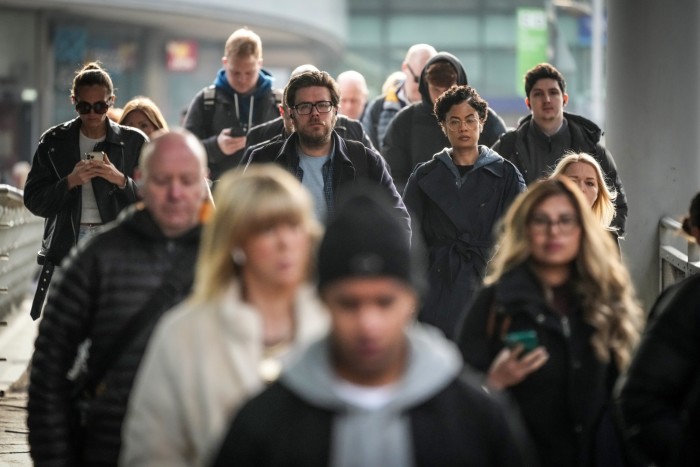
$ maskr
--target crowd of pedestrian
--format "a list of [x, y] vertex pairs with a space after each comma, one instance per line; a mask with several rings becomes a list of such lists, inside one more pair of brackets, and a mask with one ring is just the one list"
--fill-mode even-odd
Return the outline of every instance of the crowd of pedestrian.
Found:
[[[230, 34], [215, 81], [195, 94], [180, 128], [169, 128], [157, 104], [144, 95], [133, 98], [112, 121], [116, 98], [111, 77], [98, 61], [77, 70], [70, 92], [77, 118], [46, 130], [37, 146], [23, 194], [27, 208], [47, 221], [38, 260], [43, 266], [31, 314], [42, 318], [31, 366], [28, 409], [29, 445], [36, 466], [122, 465], [371, 466], [685, 466], [700, 463], [700, 314], [697, 278], [689, 278], [660, 295], [647, 325], [619, 248], [625, 233], [627, 202], [621, 177], [594, 121], [564, 111], [569, 100], [564, 77], [552, 64], [537, 64], [523, 77], [528, 114], [511, 130], [468, 81], [466, 69], [456, 56], [423, 43], [410, 47], [399, 71], [388, 77], [381, 96], [369, 101], [366, 79], [354, 69], [334, 77], [309, 63], [297, 67], [282, 90], [263, 67], [262, 40], [246, 27]], [[689, 235], [700, 241], [700, 199], [696, 195], [684, 226]]]

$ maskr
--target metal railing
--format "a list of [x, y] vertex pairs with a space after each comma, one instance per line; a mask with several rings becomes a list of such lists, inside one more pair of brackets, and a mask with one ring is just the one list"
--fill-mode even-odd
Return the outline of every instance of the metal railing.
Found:
[[0, 184], [0, 319], [8, 314], [15, 306], [19, 306], [24, 299], [34, 276], [37, 272], [36, 254], [40, 247], [43, 231], [43, 219], [33, 215], [23, 205], [23, 192], [11, 186]]
[[682, 233], [682, 226], [680, 222], [670, 217], [663, 217], [659, 222], [659, 293], [667, 287], [679, 280], [696, 273], [700, 272], [700, 246], [692, 239]]

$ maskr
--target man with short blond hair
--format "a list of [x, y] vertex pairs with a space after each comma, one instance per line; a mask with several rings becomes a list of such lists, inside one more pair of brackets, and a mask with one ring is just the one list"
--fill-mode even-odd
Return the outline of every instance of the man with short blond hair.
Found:
[[262, 45], [260, 37], [248, 28], [241, 28], [233, 32], [225, 43], [225, 54], [222, 58], [222, 67], [218, 72], [213, 84], [201, 90], [191, 102], [183, 126], [198, 136], [206, 148], [212, 179], [218, 179], [222, 173], [238, 164], [246, 146], [246, 134], [251, 127], [276, 118], [279, 114], [271, 75], [262, 68], [263, 62]]

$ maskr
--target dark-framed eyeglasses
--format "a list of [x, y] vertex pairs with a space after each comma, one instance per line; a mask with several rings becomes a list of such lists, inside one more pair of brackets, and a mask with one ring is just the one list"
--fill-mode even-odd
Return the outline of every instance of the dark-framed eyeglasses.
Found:
[[414, 72], [408, 63], [406, 63], [406, 66], [413, 78], [415, 82], [415, 83], [419, 83], [420, 79], [420, 76], [415, 74]]
[[304, 102], [296, 105], [292, 107], [299, 115], [310, 115], [314, 107], [321, 114], [329, 113], [334, 107], [333, 103], [330, 101], [319, 101], [314, 103], [308, 102]]
[[75, 110], [82, 115], [89, 114], [93, 109], [96, 114], [105, 114], [108, 110], [112, 103], [108, 101], [99, 101], [91, 104], [85, 101], [80, 101], [75, 104]]
[[576, 216], [562, 216], [555, 220], [545, 215], [535, 215], [530, 218], [528, 225], [529, 224], [531, 230], [536, 233], [543, 234], [548, 232], [556, 226], [561, 234], [570, 234], [577, 228], [580, 226], [580, 219]]

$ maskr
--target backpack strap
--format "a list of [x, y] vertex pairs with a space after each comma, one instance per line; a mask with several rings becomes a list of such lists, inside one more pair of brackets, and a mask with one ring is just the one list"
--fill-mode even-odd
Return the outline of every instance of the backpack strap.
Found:
[[213, 120], [215, 107], [216, 97], [216, 88], [213, 84], [204, 89], [203, 94], [203, 100], [204, 122], [206, 133], [205, 133], [207, 137], [212, 135], [213, 129]]

